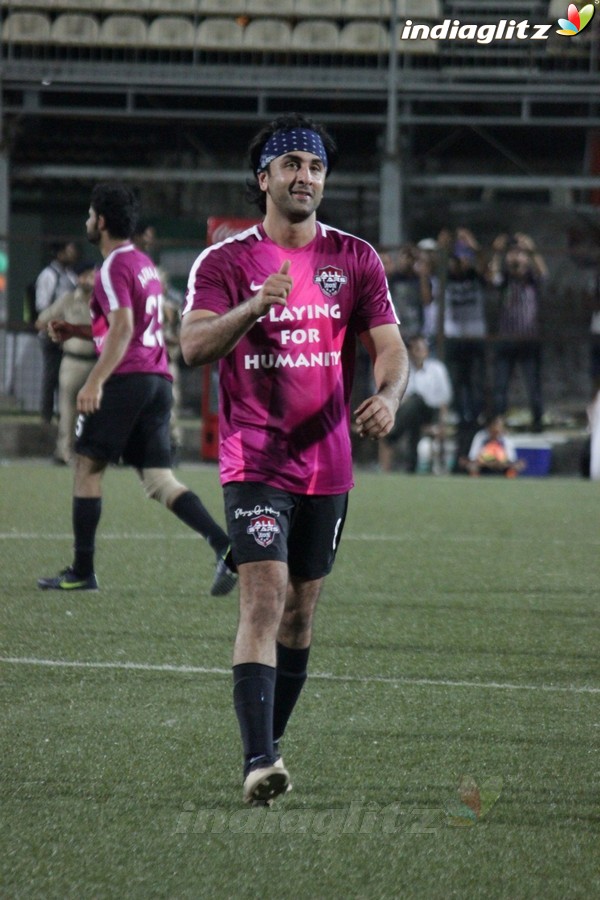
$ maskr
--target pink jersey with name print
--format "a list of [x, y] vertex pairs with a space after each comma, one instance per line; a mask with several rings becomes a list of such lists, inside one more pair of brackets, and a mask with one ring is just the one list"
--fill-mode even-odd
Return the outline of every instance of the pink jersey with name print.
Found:
[[127, 307], [132, 309], [134, 324], [133, 334], [125, 355], [112, 374], [141, 373], [159, 374], [171, 380], [162, 327], [162, 285], [154, 263], [130, 242], [118, 247], [110, 253], [95, 276], [94, 290], [90, 304], [92, 320], [92, 332], [97, 353], [101, 354], [109, 327], [108, 315], [112, 311]]
[[397, 324], [382, 265], [374, 249], [364, 241], [318, 222], [316, 235], [309, 245], [296, 249], [282, 248], [268, 238], [261, 224], [205, 250], [195, 262], [190, 273], [184, 315], [197, 308], [223, 314], [256, 293], [269, 275], [279, 271], [284, 260], [291, 260], [289, 273], [294, 283], [286, 307], [275, 304], [219, 363], [220, 474], [222, 483], [234, 481], [258, 481], [299, 494], [338, 494], [352, 488], [352, 466], [349, 424], [356, 334], [383, 324]]

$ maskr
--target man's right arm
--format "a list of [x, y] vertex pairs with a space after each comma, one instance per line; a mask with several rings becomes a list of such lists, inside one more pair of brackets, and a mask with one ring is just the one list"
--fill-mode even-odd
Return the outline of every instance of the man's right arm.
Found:
[[192, 310], [184, 315], [181, 327], [180, 340], [183, 357], [186, 365], [195, 366], [211, 363], [225, 356], [232, 351], [239, 341], [268, 310], [273, 305], [287, 305], [287, 298], [292, 287], [292, 279], [288, 274], [290, 263], [287, 261], [282, 264], [280, 271], [268, 276], [258, 293], [221, 315], [208, 310], [200, 309]]

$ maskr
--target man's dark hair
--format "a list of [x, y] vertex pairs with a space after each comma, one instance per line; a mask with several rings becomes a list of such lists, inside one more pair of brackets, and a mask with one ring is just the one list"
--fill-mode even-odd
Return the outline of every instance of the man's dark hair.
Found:
[[119, 239], [127, 239], [132, 237], [139, 215], [139, 200], [131, 188], [119, 182], [104, 182], [95, 185], [92, 191], [90, 205], [97, 215], [104, 217], [106, 227], [111, 237]]
[[70, 240], [64, 240], [54, 241], [49, 244], [49, 252], [52, 260], [56, 259], [68, 246], [76, 244], [73, 240], [69, 239]]
[[266, 198], [265, 194], [258, 185], [257, 170], [259, 166], [261, 153], [264, 145], [271, 136], [280, 131], [289, 131], [297, 128], [308, 129], [313, 131], [320, 136], [327, 154], [328, 162], [327, 175], [329, 175], [337, 159], [338, 153], [337, 146], [334, 140], [324, 127], [304, 115], [296, 113], [288, 113], [279, 116], [261, 129], [251, 141], [248, 150], [249, 163], [253, 173], [253, 178], [249, 178], [246, 183], [246, 195], [249, 202], [257, 205], [262, 213], [266, 213]]

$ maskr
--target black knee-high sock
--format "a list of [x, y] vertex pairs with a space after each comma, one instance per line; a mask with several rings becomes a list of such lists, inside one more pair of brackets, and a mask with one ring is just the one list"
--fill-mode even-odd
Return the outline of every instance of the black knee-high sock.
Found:
[[171, 507], [174, 514], [188, 526], [203, 536], [215, 552], [220, 555], [229, 547], [229, 537], [212, 517], [195, 493], [189, 490], [177, 497]]
[[86, 577], [93, 573], [94, 568], [95, 535], [101, 516], [102, 498], [74, 497], [72, 505], [72, 520], [74, 536], [74, 557], [73, 568], [80, 577]]
[[273, 746], [273, 709], [276, 668], [258, 663], [243, 663], [233, 666], [233, 676], [234, 686], [233, 690], [234, 704], [241, 732], [246, 774], [253, 762], [258, 761], [270, 764], [274, 761]]
[[287, 724], [307, 678], [307, 667], [310, 650], [310, 646], [304, 649], [296, 649], [287, 647], [277, 642], [277, 659], [273, 730], [274, 741], [278, 742], [283, 735]]

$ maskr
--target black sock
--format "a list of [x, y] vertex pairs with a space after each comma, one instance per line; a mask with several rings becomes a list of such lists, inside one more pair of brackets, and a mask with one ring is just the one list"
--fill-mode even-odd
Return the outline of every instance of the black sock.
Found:
[[92, 574], [94, 570], [95, 535], [101, 515], [102, 502], [101, 498], [74, 497], [72, 505], [72, 518], [74, 537], [74, 557], [73, 568], [77, 575], [84, 578]]
[[274, 761], [273, 746], [273, 707], [276, 671], [274, 667], [258, 663], [245, 663], [232, 666], [234, 686], [233, 690], [234, 704], [241, 732], [245, 765], [245, 775], [253, 762], [259, 761], [269, 765]]
[[177, 497], [171, 507], [174, 514], [187, 525], [205, 538], [216, 554], [220, 555], [229, 547], [229, 539], [227, 535], [211, 516], [196, 494], [189, 490]]
[[274, 741], [278, 742], [281, 738], [307, 678], [307, 667], [310, 650], [310, 646], [303, 649], [289, 648], [277, 642], [277, 659], [273, 730]]

